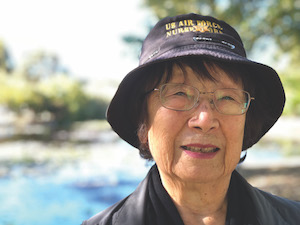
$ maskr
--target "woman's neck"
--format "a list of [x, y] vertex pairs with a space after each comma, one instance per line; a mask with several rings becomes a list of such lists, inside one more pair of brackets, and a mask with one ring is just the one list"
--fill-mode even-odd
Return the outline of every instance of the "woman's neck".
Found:
[[220, 224], [225, 224], [227, 209], [227, 193], [230, 181], [231, 176], [221, 178], [216, 181], [205, 183], [185, 183], [176, 179], [167, 177], [162, 174], [161, 173], [161, 177], [163, 185], [166, 190], [171, 197], [181, 216], [185, 224], [186, 225], [203, 224], [207, 225]]

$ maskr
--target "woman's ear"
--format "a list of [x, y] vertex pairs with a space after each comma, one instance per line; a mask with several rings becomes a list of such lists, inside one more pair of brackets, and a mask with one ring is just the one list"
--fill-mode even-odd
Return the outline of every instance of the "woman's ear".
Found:
[[139, 127], [137, 134], [140, 142], [140, 144], [148, 144], [148, 129], [146, 123], [142, 123]]
[[153, 160], [153, 158], [149, 148], [148, 139], [148, 128], [146, 124], [147, 123], [143, 123], [139, 126], [137, 134], [140, 142], [139, 148], [140, 156], [145, 159], [152, 160]]

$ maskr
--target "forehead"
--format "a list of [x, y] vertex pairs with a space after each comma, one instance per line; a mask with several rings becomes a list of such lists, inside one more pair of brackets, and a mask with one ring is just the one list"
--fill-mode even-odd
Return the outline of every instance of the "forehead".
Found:
[[239, 74], [235, 71], [227, 71], [223, 69], [219, 66], [215, 64], [209, 63], [210, 64], [204, 63], [203, 65], [199, 65], [199, 67], [193, 66], [194, 67], [184, 64], [175, 64], [171, 67], [171, 71], [166, 71], [164, 75], [165, 77], [165, 83], [170, 82], [180, 83], [184, 83], [189, 84], [194, 86], [197, 85], [205, 86], [209, 83], [215, 86], [222, 88], [243, 88], [242, 80]]

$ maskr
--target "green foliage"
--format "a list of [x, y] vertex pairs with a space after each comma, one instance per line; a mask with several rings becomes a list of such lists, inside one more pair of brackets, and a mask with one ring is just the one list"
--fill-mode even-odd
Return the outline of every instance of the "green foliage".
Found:
[[67, 69], [64, 68], [60, 63], [59, 57], [55, 54], [47, 52], [41, 50], [39, 51], [33, 52], [27, 55], [27, 56], [22, 64], [19, 69], [19, 73], [26, 77], [26, 79], [34, 81], [38, 81], [38, 80], [47, 78], [53, 75], [53, 74], [62, 73], [67, 74]]
[[[29, 111], [34, 113], [34, 122], [42, 123], [50, 125], [50, 131], [70, 128], [73, 122], [78, 121], [100, 119], [104, 119], [106, 110], [108, 103], [104, 98], [91, 96], [84, 91], [84, 87], [82, 83], [67, 74], [67, 69], [62, 66], [59, 59], [56, 55], [43, 51], [37, 51], [29, 54], [21, 65], [16, 70], [11, 73], [4, 69], [0, 70], [0, 104], [5, 105], [11, 110], [21, 115]], [[9, 58], [9, 54], [5, 51], [5, 46], [2, 46], [0, 41], [0, 63], [4, 56]]]
[[12, 72], [11, 71], [13, 68], [10, 56], [5, 46], [4, 41], [3, 43], [0, 39], [0, 71], [8, 72]]
[[282, 82], [285, 89], [286, 95], [286, 105], [284, 111], [284, 115], [299, 116], [300, 114], [300, 71], [295, 68], [285, 71], [281, 77]]
[[51, 121], [56, 129], [64, 128], [68, 128], [74, 121], [78, 121], [94, 119], [104, 119], [106, 108], [108, 104], [105, 100], [98, 97], [94, 97], [87, 95], [84, 91], [82, 84], [78, 81], [62, 74], [57, 74], [42, 80], [39, 82], [34, 82], [26, 79], [22, 76], [13, 75], [9, 76], [2, 74], [0, 77], [1, 86], [0, 93], [0, 104], [4, 104], [14, 111], [20, 113], [25, 109], [32, 110], [37, 116], [36, 118], [40, 118], [39, 115], [46, 112], [50, 113], [52, 118]]
[[32, 84], [23, 79], [21, 79], [15, 76], [8, 76], [4, 73], [0, 73], [0, 81], [1, 85], [0, 92], [0, 104], [2, 104], [6, 105], [11, 109], [18, 112], [20, 109], [29, 105], [35, 105], [41, 102], [40, 96], [36, 92], [33, 88]]

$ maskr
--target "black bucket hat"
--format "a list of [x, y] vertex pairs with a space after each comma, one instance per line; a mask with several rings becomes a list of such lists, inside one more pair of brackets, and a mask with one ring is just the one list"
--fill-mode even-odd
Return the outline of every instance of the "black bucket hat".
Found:
[[133, 103], [143, 94], [136, 91], [143, 77], [152, 66], [163, 62], [190, 56], [199, 56], [213, 60], [238, 64], [242, 65], [247, 71], [251, 71], [251, 77], [257, 90], [254, 103], [250, 109], [256, 114], [256, 118], [260, 116], [261, 107], [255, 107], [256, 103], [264, 108], [265, 113], [261, 115], [259, 122], [261, 126], [259, 130], [255, 131], [255, 135], [251, 135], [250, 140], [243, 147], [243, 151], [259, 141], [260, 138], [271, 128], [281, 115], [285, 104], [285, 94], [279, 77], [275, 70], [266, 65], [247, 59], [245, 50], [241, 39], [238, 33], [227, 23], [209, 16], [205, 16], [194, 14], [187, 14], [164, 18], [158, 22], [148, 35], [144, 41], [139, 62], [139, 66], [128, 74], [121, 82], [107, 110], [107, 119], [114, 131], [123, 139], [134, 147], [139, 148], [140, 143], [137, 134], [139, 124], [136, 117], [139, 113], [137, 109], [133, 107]]

